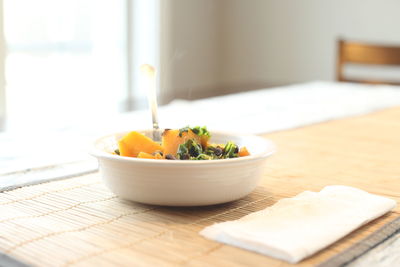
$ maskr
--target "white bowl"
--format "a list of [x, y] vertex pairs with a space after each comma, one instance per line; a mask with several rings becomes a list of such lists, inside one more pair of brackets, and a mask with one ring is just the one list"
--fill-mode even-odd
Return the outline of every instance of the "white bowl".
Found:
[[[247, 195], [255, 189], [262, 176], [266, 158], [275, 152], [275, 147], [272, 142], [262, 137], [246, 135], [237, 135], [219, 132], [212, 132], [211, 143], [225, 143], [231, 140], [241, 147], [245, 145], [252, 155], [244, 157], [230, 159], [193, 161], [187, 160], [162, 160], [131, 158], [111, 154], [116, 147], [116, 142], [127, 133], [120, 133], [106, 136], [99, 139], [95, 142], [91, 154], [99, 160], [99, 168], [105, 183], [112, 192], [124, 199], [149, 204], [172, 206], [192, 206], [207, 205], [223, 203], [239, 199]], [[139, 131], [150, 137], [151, 130]]]

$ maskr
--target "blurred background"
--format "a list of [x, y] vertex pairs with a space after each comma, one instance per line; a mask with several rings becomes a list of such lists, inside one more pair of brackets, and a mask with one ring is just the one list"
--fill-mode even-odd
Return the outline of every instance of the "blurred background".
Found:
[[[336, 43], [339, 38], [383, 44], [400, 44], [400, 0], [345, 0], [329, 1], [307, 0], [297, 1], [281, 0], [103, 0], [0, 0], [0, 129], [9, 131], [33, 128], [61, 129], [71, 127], [78, 122], [147, 107], [146, 94], [139, 86], [139, 65], [146, 63], [154, 65], [158, 72], [159, 102], [164, 105], [176, 99], [194, 99], [315, 80], [335, 80]], [[360, 69], [356, 67], [347, 70], [355, 75], [364, 72], [380, 75], [380, 69]], [[389, 76], [399, 77], [399, 70], [392, 67]]]

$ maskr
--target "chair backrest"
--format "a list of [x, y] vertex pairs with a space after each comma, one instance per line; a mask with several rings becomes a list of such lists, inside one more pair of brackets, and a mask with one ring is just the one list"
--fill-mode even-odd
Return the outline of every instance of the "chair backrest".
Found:
[[337, 81], [356, 82], [360, 83], [381, 84], [387, 84], [400, 85], [400, 82], [389, 82], [374, 80], [359, 80], [349, 79], [345, 78], [343, 71], [344, 71], [344, 65], [347, 63], [361, 64], [384, 65], [396, 65], [400, 66], [400, 47], [390, 46], [385, 46], [365, 44], [353, 42], [349, 42], [342, 40], [338, 40], [337, 72]]

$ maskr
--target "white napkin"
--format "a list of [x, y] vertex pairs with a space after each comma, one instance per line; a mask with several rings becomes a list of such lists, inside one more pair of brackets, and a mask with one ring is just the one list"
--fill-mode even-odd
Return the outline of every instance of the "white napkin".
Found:
[[319, 192], [306, 191], [292, 198], [282, 199], [272, 206], [265, 209], [245, 216], [238, 220], [215, 224], [202, 230], [200, 234], [206, 237], [220, 242], [239, 247], [284, 260], [292, 263], [296, 263], [324, 248], [361, 226], [393, 209], [397, 205], [394, 200], [368, 193], [352, 187], [335, 185], [326, 187]]

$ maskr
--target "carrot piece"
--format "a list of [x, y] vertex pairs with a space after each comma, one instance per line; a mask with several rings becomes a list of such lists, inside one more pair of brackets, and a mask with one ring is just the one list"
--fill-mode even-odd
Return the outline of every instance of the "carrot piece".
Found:
[[241, 149], [240, 147], [239, 153], [239, 157], [249, 156], [250, 154], [247, 149], [246, 147], [242, 147]]
[[160, 153], [156, 153], [155, 155], [155, 159], [164, 159], [162, 155]]
[[137, 156], [137, 158], [153, 159], [157, 158], [153, 155], [145, 152], [140, 152]]
[[162, 143], [163, 153], [164, 157], [169, 154], [175, 157], [177, 156], [177, 154], [178, 148], [180, 144], [184, 144], [186, 141], [190, 139], [194, 139], [197, 143], [201, 143], [201, 137], [195, 134], [193, 131], [189, 130], [186, 132], [182, 132], [181, 136], [179, 136], [179, 129], [168, 129], [163, 132], [162, 137]]
[[123, 137], [118, 143], [119, 150], [121, 156], [137, 157], [140, 152], [144, 152], [150, 154], [151, 154], [157, 151], [162, 151], [161, 145], [155, 142], [150, 138], [136, 131], [132, 131]]

